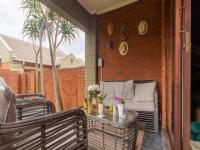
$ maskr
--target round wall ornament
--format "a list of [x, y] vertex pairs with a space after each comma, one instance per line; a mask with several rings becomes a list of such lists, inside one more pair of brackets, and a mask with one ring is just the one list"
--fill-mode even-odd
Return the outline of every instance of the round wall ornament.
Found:
[[119, 53], [123, 56], [127, 55], [129, 47], [128, 48], [128, 43], [125, 41], [124, 41], [120, 43], [119, 48]]
[[109, 23], [107, 27], [107, 32], [109, 36], [112, 36], [114, 33], [114, 27], [113, 23]]
[[148, 29], [148, 25], [147, 21], [143, 20], [141, 20], [138, 26], [138, 33], [141, 35], [143, 35], [147, 33]]
[[128, 26], [126, 25], [122, 25], [120, 29], [120, 36], [121, 40], [126, 40], [128, 37], [129, 33]]
[[106, 44], [106, 46], [108, 50], [112, 50], [113, 46], [113, 42], [110, 40], [108, 40]]

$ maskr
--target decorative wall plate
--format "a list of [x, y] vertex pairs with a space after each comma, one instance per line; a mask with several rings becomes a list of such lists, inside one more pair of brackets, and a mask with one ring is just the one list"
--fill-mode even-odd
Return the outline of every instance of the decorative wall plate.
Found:
[[126, 40], [128, 37], [129, 32], [128, 27], [127, 25], [122, 25], [120, 29], [120, 36], [121, 40]]
[[138, 26], [138, 33], [141, 35], [143, 35], [147, 33], [148, 29], [148, 25], [147, 21], [144, 20], [140, 21], [140, 22]]
[[113, 42], [110, 40], [108, 40], [106, 44], [106, 46], [108, 50], [112, 50], [113, 46]]
[[113, 23], [109, 23], [107, 27], [107, 32], [109, 36], [112, 36], [114, 33], [114, 27]]
[[129, 47], [128, 48], [128, 43], [125, 41], [124, 41], [120, 43], [119, 48], [119, 53], [123, 56], [127, 55]]

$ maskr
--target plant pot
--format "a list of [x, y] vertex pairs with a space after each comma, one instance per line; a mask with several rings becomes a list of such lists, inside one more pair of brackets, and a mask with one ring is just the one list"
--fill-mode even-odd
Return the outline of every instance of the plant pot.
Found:
[[102, 103], [98, 103], [98, 111], [99, 115], [103, 115], [103, 113], [104, 105]]
[[124, 117], [125, 111], [125, 105], [123, 104], [118, 104], [118, 111], [119, 117]]

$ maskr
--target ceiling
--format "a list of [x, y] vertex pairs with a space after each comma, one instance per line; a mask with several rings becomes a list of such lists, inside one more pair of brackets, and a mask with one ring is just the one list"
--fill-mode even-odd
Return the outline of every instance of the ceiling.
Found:
[[137, 0], [76, 0], [91, 14], [95, 14], [99, 15], [105, 13], [119, 8], [127, 5], [134, 2], [139, 1]]

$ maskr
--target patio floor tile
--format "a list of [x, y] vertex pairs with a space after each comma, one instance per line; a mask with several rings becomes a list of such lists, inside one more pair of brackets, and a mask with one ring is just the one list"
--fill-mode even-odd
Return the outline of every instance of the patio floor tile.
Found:
[[155, 133], [145, 132], [144, 134], [144, 138], [142, 146], [142, 150], [162, 150], [162, 135], [161, 130], [159, 133]]

